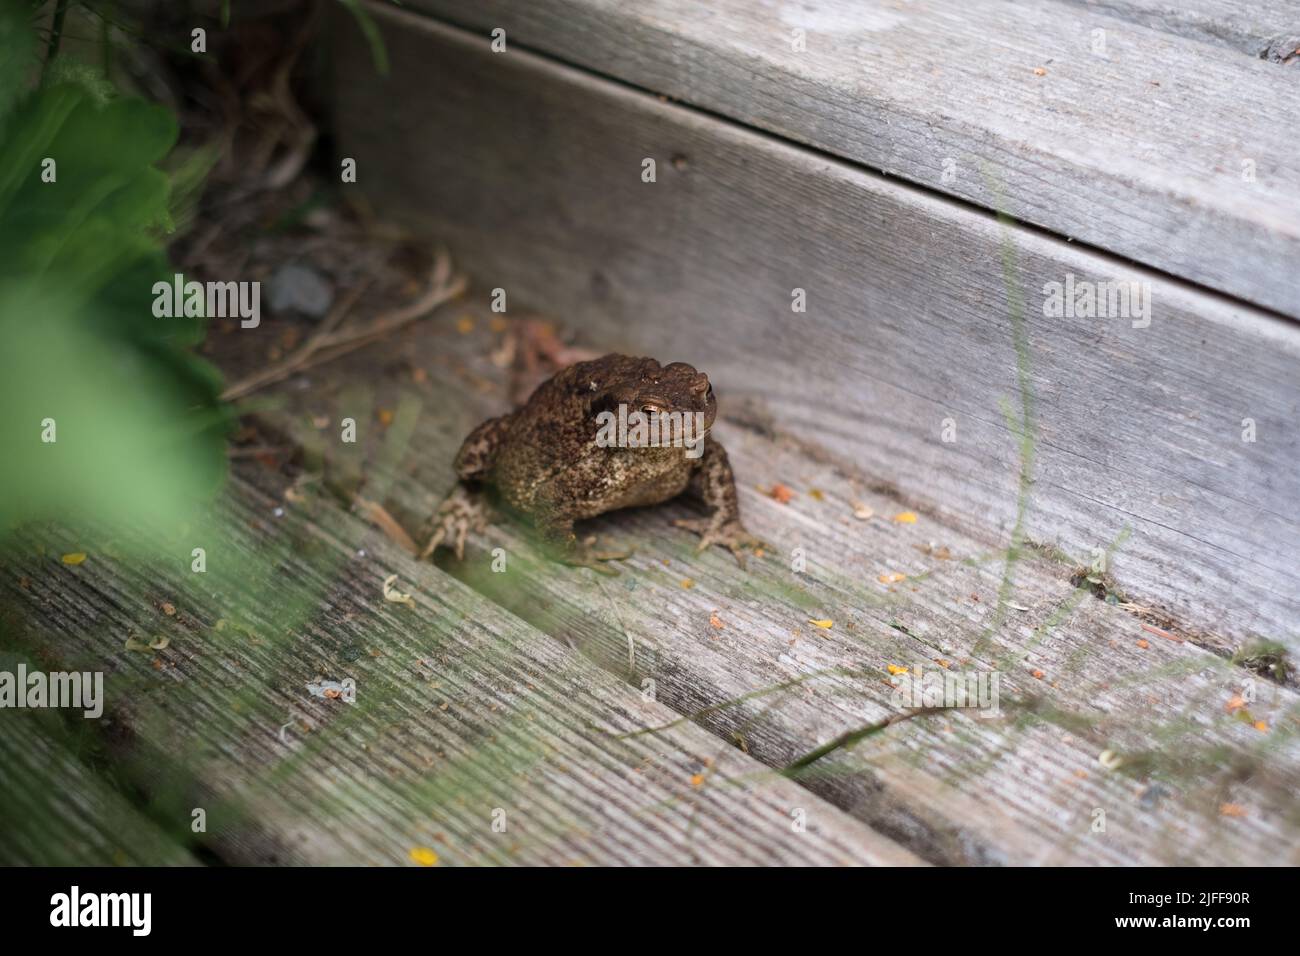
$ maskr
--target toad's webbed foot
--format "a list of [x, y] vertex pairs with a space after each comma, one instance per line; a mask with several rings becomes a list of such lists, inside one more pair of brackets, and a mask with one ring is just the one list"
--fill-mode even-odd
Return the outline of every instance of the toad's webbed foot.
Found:
[[605, 576], [619, 576], [619, 570], [608, 566], [606, 562], [626, 559], [632, 555], [631, 549], [614, 552], [594, 550], [595, 535], [579, 541], [573, 531], [571, 521], [554, 521], [541, 525], [543, 547], [560, 562], [576, 567], [586, 567]]
[[452, 547], [458, 560], [463, 560], [465, 542], [469, 531], [481, 532], [485, 529], [491, 517], [491, 510], [482, 492], [468, 488], [463, 484], [458, 484], [441, 504], [433, 516], [431, 537], [419, 555], [420, 559], [429, 557], [441, 546]]
[[727, 548], [733, 555], [742, 569], [747, 568], [744, 548], [756, 549], [764, 547], [763, 542], [746, 531], [738, 519], [726, 520], [717, 515], [710, 518], [694, 519], [680, 519], [673, 521], [674, 525], [688, 530], [700, 535], [701, 539], [696, 552], [701, 553], [709, 547], [715, 545]]
[[581, 542], [573, 540], [562, 557], [564, 563], [578, 567], [586, 567], [605, 576], [618, 576], [621, 572], [616, 568], [611, 567], [604, 562], [623, 560], [631, 557], [634, 552], [630, 548], [619, 551], [597, 551], [593, 549], [596, 538], [592, 536]]

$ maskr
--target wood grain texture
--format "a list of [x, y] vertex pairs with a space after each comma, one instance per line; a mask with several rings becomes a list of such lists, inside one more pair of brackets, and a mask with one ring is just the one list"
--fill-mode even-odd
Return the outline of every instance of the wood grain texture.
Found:
[[[1009, 542], [1022, 503], [1025, 539], [1085, 561], [1127, 530], [1132, 535], [1111, 568], [1124, 594], [1232, 647], [1262, 636], [1300, 648], [1300, 523], [1294, 505], [1300, 498], [1300, 334], [1290, 322], [1214, 297], [826, 158], [519, 51], [495, 56], [481, 39], [401, 12], [380, 13], [394, 68], [385, 82], [367, 66], [365, 45], [350, 31], [338, 31], [336, 101], [339, 148], [361, 164], [360, 188], [383, 208], [451, 241], [486, 289], [505, 287], [512, 301], [537, 303], [606, 347], [696, 364], [755, 417], [892, 488], [907, 502], [997, 548]], [[1044, 317], [1045, 286], [1076, 280], [1149, 282], [1153, 306], [1149, 329], [1125, 320]], [[1028, 406], [1034, 440], [1023, 503], [1020, 494], [1024, 456], [1017, 423]], [[380, 108], [401, 88], [430, 92], [404, 101], [402, 111]], [[641, 182], [642, 157], [659, 158], [657, 182]], [[791, 289], [807, 291], [807, 313], [791, 313]], [[1245, 419], [1255, 422], [1257, 441], [1242, 441]]]
[[1221, 45], [1252, 57], [1280, 62], [1294, 54], [1300, 43], [1300, 5], [1291, 0], [1260, 2], [1255, 0], [1103, 0], [1067, 0], [1084, 11], [1131, 22], [1153, 30], [1207, 43]]
[[[926, 669], [1001, 675], [1002, 717], [955, 711], [907, 720], [812, 764], [794, 778], [932, 862], [952, 864], [1268, 864], [1300, 861], [1300, 823], [1292, 796], [1300, 786], [1300, 698], [1174, 634], [1146, 626], [1134, 609], [1112, 605], [1069, 583], [1074, 568], [1030, 553], [1013, 564], [1004, 601], [999, 601], [1007, 555], [923, 512], [914, 523], [893, 520], [905, 507], [863, 476], [727, 414], [733, 397], [720, 390], [720, 436], [738, 473], [745, 520], [773, 548], [745, 573], [720, 549], [696, 556], [693, 537], [670, 524], [690, 512], [682, 504], [619, 513], [582, 526], [607, 548], [637, 552], [614, 581], [540, 559], [525, 529], [507, 520], [472, 538], [463, 564], [443, 554], [440, 565], [563, 644], [572, 644], [635, 687], [651, 680], [658, 699], [769, 766], [784, 767], [831, 741], [907, 709], [896, 693], [906, 679], [888, 668]], [[487, 357], [501, 346], [483, 312], [462, 336], [449, 316], [313, 377], [311, 389], [287, 388], [280, 425], [301, 440], [319, 445], [310, 422], [418, 402], [422, 411], [401, 455], [375, 437], [358, 467], [392, 513], [414, 530], [453, 481], [450, 463], [462, 437], [483, 419], [506, 409], [504, 376]], [[795, 491], [784, 505], [756, 488], [778, 482]], [[1122, 762], [1113, 770], [1098, 763], [1108, 749]], [[855, 502], [875, 511], [868, 521], [853, 517]], [[807, 565], [801, 573], [791, 569], [796, 547]], [[1242, 693], [1255, 698], [1247, 707], [1231, 707]], [[1105, 832], [1092, 828], [1103, 810]]]
[[180, 842], [146, 816], [104, 777], [101, 769], [91, 769], [73, 747], [76, 738], [57, 726], [58, 716], [45, 712], [6, 710], [0, 717], [0, 866], [24, 866], [195, 865], [198, 861]]
[[[376, 532], [321, 499], [276, 500], [239, 481], [211, 523], [195, 527], [175, 543], [184, 560], [114, 558], [124, 543], [81, 542], [92, 556], [75, 570], [51, 557], [70, 543], [44, 535], [45, 557], [31, 544], [0, 579], [4, 595], [21, 607], [29, 636], [52, 654], [98, 662], [107, 671], [108, 714], [132, 739], [116, 759], [143, 772], [137, 784], [174, 813], [207, 807], [210, 847], [225, 861], [240, 863], [386, 864], [410, 862], [410, 851], [425, 847], [446, 864], [909, 864], [915, 856], [691, 724], [664, 735], [624, 738], [620, 734], [672, 721], [677, 715], [486, 601], [431, 565], [416, 566]], [[309, 682], [356, 680], [356, 704], [311, 695]], [[208, 571], [189, 573], [189, 542], [206, 543]], [[412, 604], [384, 600], [381, 584], [392, 572]], [[171, 641], [158, 651], [123, 650], [127, 636]], [[796, 810], [803, 810], [806, 830], [794, 828]], [[507, 828], [493, 829], [499, 810]]]
[[[419, 0], [411, 5], [480, 31], [502, 26], [518, 44], [953, 196], [1240, 297], [1300, 317], [1300, 287], [1292, 279], [1300, 253], [1300, 159], [1292, 146], [1291, 121], [1300, 111], [1300, 85], [1293, 70], [1217, 44], [1202, 43], [1095, 8], [1049, 2], [1027, 4], [998, 0], [892, 2], [729, 0], [702, 6], [689, 0], [655, 0], [630, 5], [612, 0], [498, 0], [468, 5], [449, 0]], [[791, 49], [794, 29], [804, 30], [806, 49]], [[1095, 30], [1104, 31], [1104, 53], [1093, 53]], [[1242, 178], [1246, 161], [1253, 163], [1251, 181]]]

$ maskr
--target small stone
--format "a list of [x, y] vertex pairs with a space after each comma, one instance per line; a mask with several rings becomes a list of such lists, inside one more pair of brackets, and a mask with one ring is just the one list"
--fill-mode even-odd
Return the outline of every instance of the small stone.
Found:
[[334, 299], [334, 292], [329, 282], [317, 271], [309, 267], [294, 263], [288, 263], [281, 266], [273, 275], [268, 284], [268, 303], [274, 313], [295, 311], [312, 318], [321, 318], [329, 311]]

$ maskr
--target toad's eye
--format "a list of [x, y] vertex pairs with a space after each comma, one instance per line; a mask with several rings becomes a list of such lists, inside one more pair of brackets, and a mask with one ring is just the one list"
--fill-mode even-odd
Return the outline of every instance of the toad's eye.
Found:
[[706, 395], [706, 400], [712, 398], [714, 393], [712, 385], [710, 385], [707, 390]]

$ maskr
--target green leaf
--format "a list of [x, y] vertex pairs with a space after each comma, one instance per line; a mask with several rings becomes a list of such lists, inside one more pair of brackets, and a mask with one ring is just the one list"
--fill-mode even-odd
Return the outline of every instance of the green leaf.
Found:
[[138, 99], [110, 98], [78, 69], [50, 70], [47, 84], [24, 95], [18, 92], [33, 69], [30, 56], [21, 70], [11, 65], [34, 45], [11, 0], [0, 0], [0, 77], [19, 78], [0, 91], [0, 277], [0, 448], [0, 537], [16, 523], [41, 518], [175, 529], [221, 483], [226, 469], [224, 439], [229, 414], [219, 402], [220, 377], [212, 367], [189, 351], [204, 335], [203, 318], [158, 318], [153, 314], [154, 284], [174, 276], [159, 237], [169, 218], [169, 179], [156, 165], [169, 155], [178, 135], [175, 119], [166, 109]]
[[372, 60], [378, 73], [386, 76], [389, 72], [389, 63], [386, 47], [377, 25], [359, 0], [340, 0], [356, 20], [371, 49]]

